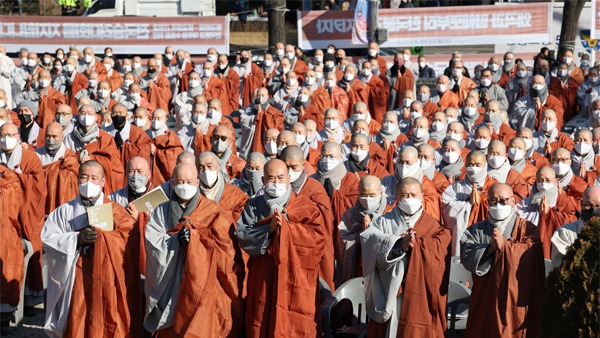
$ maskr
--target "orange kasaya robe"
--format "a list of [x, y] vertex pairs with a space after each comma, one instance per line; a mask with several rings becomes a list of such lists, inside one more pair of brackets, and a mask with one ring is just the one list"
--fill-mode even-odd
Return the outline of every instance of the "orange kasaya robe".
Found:
[[[410, 249], [408, 257], [408, 266], [398, 296], [403, 295], [397, 332], [396, 337], [444, 337], [447, 323], [446, 316], [446, 304], [448, 284], [449, 265], [449, 248], [451, 240], [451, 231], [441, 226], [437, 219], [424, 212], [414, 226], [417, 236], [415, 245]], [[388, 323], [378, 323], [369, 319], [368, 332], [368, 337], [385, 337]]]
[[356, 78], [350, 83], [350, 90], [346, 91], [348, 98], [348, 111], [344, 112], [340, 112], [340, 116], [344, 119], [351, 116], [353, 111], [354, 105], [359, 102], [368, 103], [369, 101], [369, 89], [363, 82]]
[[335, 256], [334, 251], [334, 228], [332, 207], [331, 202], [322, 184], [318, 181], [308, 176], [299, 193], [300, 196], [305, 196], [317, 206], [323, 218], [323, 229], [325, 244], [324, 243], [323, 253], [319, 267], [319, 275], [329, 286], [332, 291], [335, 289], [334, 280], [334, 260]]
[[508, 147], [509, 144], [512, 139], [516, 137], [516, 131], [513, 129], [508, 125], [504, 123], [503, 122], [497, 134], [494, 130], [492, 136], [492, 140], [499, 140], [503, 142]]
[[110, 201], [105, 197], [104, 203], [112, 203], [114, 230], [108, 231], [97, 229], [97, 240], [91, 248], [90, 256], [80, 255], [75, 268], [75, 279], [72, 291], [72, 296], [68, 318], [67, 326], [64, 337], [106, 337], [110, 336], [131, 337], [142, 336], [143, 310], [141, 300], [141, 284], [139, 266], [139, 248], [140, 234], [134, 220], [126, 210], [115, 202]]
[[532, 164], [528, 161], [525, 161], [525, 165], [522, 171], [520, 174], [523, 179], [527, 184], [530, 188], [535, 182], [536, 176], [538, 168], [537, 168]]
[[347, 94], [340, 86], [336, 86], [331, 90], [326, 90], [330, 100], [330, 105], [323, 110], [323, 115], [327, 108], [334, 108], [339, 112], [340, 120], [344, 120], [350, 116], [343, 116], [350, 110], [349, 99]]
[[20, 128], [21, 123], [18, 117], [18, 114], [15, 112], [11, 110], [8, 110], [12, 124], [13, 124], [19, 128]]
[[[266, 254], [249, 258], [249, 274], [247, 284], [248, 291], [246, 301], [246, 338], [270, 337], [317, 337], [317, 325], [315, 321], [317, 286], [320, 262], [324, 252], [325, 238], [323, 220], [320, 210], [306, 196], [292, 194], [284, 211], [285, 216], [281, 226], [272, 234], [271, 242]], [[272, 214], [256, 223], [256, 226], [271, 223]]]
[[536, 117], [535, 126], [536, 130], [540, 130], [541, 124], [541, 117], [544, 111], [551, 109], [555, 111], [557, 116], [557, 130], [561, 130], [562, 126], [565, 122], [564, 117], [564, 109], [560, 100], [553, 95], [549, 94], [544, 105], [536, 112]]
[[423, 106], [423, 116], [427, 116], [430, 121], [432, 118], [432, 116], [435, 112], [443, 110], [441, 107], [429, 100], [427, 100], [425, 104]]
[[574, 175], [568, 187], [561, 187], [565, 192], [573, 201], [579, 213], [581, 210], [581, 200], [584, 192], [589, 186], [585, 180]]
[[500, 337], [504, 336], [519, 337], [537, 337], [539, 333], [539, 317], [544, 281], [544, 266], [542, 245], [538, 228], [524, 219], [517, 217], [510, 239], [505, 241], [501, 250], [497, 250], [491, 258], [491, 269], [482, 276], [472, 273], [473, 283], [469, 307], [469, 315], [467, 320], [465, 337]]
[[232, 152], [232, 153], [227, 163], [227, 172], [230, 180], [235, 178], [239, 178], [241, 177], [241, 173], [244, 168], [246, 164], [246, 161], [238, 156]]
[[323, 145], [323, 142], [319, 142], [317, 143], [317, 147], [316, 149], [309, 146], [308, 153], [306, 157], [306, 161], [312, 165], [315, 170], [316, 170], [318, 161], [319, 161], [321, 153], [321, 149]]
[[24, 273], [24, 255], [23, 246], [21, 241], [22, 231], [18, 221], [19, 209], [21, 205], [21, 187], [17, 175], [12, 170], [0, 165], [0, 235], [2, 239], [2, 245], [0, 245], [0, 270], [2, 274], [0, 281], [0, 303], [12, 306], [17, 308], [20, 298], [20, 292], [23, 281]]
[[44, 222], [45, 210], [44, 206], [46, 199], [46, 184], [40, 159], [33, 151], [23, 148], [21, 161], [18, 168], [20, 172], [15, 171], [20, 183], [21, 204], [18, 209], [19, 214], [18, 219], [21, 229], [21, 233], [22, 237], [30, 241], [33, 247], [34, 251], [33, 255], [30, 260], [27, 272], [26, 285], [33, 291], [43, 291], [42, 274], [42, 248], [41, 233]]
[[[114, 139], [111, 135], [101, 130], [100, 130], [97, 139], [83, 148], [88, 152], [90, 159], [98, 161], [103, 167], [106, 173], [105, 177], [104, 194], [107, 195], [123, 187], [126, 184], [125, 177], [124, 167], [121, 161], [120, 153], [116, 146]], [[77, 153], [78, 158], [82, 150]]]
[[[113, 92], [118, 89], [122, 87], [123, 81], [123, 80], [120, 74], [116, 71], [111, 69], [111, 73], [110, 76], [107, 72], [107, 80], [110, 84], [111, 92]], [[161, 68], [167, 70], [165, 69], [167, 68], [163, 67]]]
[[477, 86], [474, 81], [464, 76], [463, 76], [460, 83], [458, 92], [454, 92], [457, 94], [459, 102], [459, 106], [462, 107], [466, 98], [471, 90], [476, 88]]
[[380, 73], [382, 74], [386, 74], [388, 68], [387, 67], [387, 63], [385, 59], [382, 56], [378, 55], [377, 57], [377, 61], [379, 68]]
[[440, 107], [435, 111], [439, 110], [443, 110], [442, 111], [449, 107], [452, 107], [458, 109], [460, 103], [457, 95], [449, 90], [445, 90], [447, 91], [441, 96], [439, 101], [436, 106]]
[[128, 162], [134, 157], [141, 157], [145, 159], [150, 163], [150, 157], [151, 147], [152, 141], [145, 131], [141, 128], [131, 124], [129, 136], [128, 140], [124, 140], [124, 141], [120, 150], [120, 158], [124, 169]]
[[155, 137], [151, 142], [156, 146], [156, 152], [151, 155], [151, 159], [150, 161], [152, 173], [151, 179], [151, 183], [156, 186], [160, 186], [161, 184], [170, 180], [172, 172], [176, 164], [176, 159], [179, 154], [183, 152], [183, 147], [179, 138], [175, 132], [168, 129], [165, 134]]
[[540, 213], [538, 226], [542, 242], [545, 259], [551, 259], [551, 250], [552, 246], [551, 239], [554, 231], [563, 225], [577, 220], [577, 208], [572, 200], [564, 191], [560, 191], [557, 198], [555, 206], [550, 209], [548, 213]]
[[280, 131], [284, 130], [284, 117], [281, 111], [274, 107], [269, 104], [264, 112], [261, 108], [258, 112], [255, 121], [255, 135], [253, 141], [253, 147], [251, 151], [265, 153], [264, 147], [262, 141], [262, 135], [269, 129], [274, 128]]
[[536, 169], [538, 169], [545, 166], [550, 166], [550, 164], [547, 158], [546, 158], [541, 154], [535, 151], [533, 151], [531, 157], [527, 159], [532, 165], [534, 165]]
[[564, 121], [566, 122], [572, 119], [579, 111], [577, 101], [577, 93], [579, 86], [573, 78], [568, 78], [566, 84], [560, 81], [560, 87], [557, 91], [556, 89], [551, 92], [551, 94], [558, 98], [561, 102], [564, 109]]
[[65, 95], [66, 100], [67, 104], [71, 106], [73, 114], [76, 115], [78, 111], [78, 107], [77, 103], [76, 94], [83, 89], [87, 89], [89, 85], [87, 76], [81, 73], [76, 73], [70, 89], [69, 89]]
[[[415, 78], [413, 73], [407, 67], [402, 67], [404, 70], [404, 75], [399, 71], [397, 75], [397, 78], [394, 84], [394, 90], [396, 90], [397, 102], [395, 102], [393, 108], [397, 108], [403, 106], [403, 95], [406, 90], [413, 90], [415, 83]], [[380, 74], [385, 74], [384, 72]]]
[[519, 172], [511, 168], [507, 176], [505, 183], [509, 185], [512, 189], [514, 194], [516, 204], [528, 196], [530, 191], [529, 186], [525, 181]]
[[164, 74], [158, 74], [155, 83], [149, 86], [147, 90], [148, 94], [148, 100], [150, 104], [157, 108], [161, 108], [162, 109], [169, 113], [169, 105], [172, 98], [172, 94], [169, 81]]
[[[343, 214], [350, 208], [354, 206], [359, 196], [358, 188], [360, 179], [358, 175], [354, 173], [348, 172], [342, 180], [339, 189], [334, 190], [331, 199], [332, 208], [334, 220], [333, 224], [337, 225], [341, 222]], [[338, 228], [335, 225], [333, 230], [335, 239], [340, 238]], [[334, 251], [336, 254], [340, 252], [337, 241], [334, 241]], [[340, 256], [335, 258], [340, 262]]]
[[501, 70], [497, 70], [501, 72], [502, 72], [500, 80], [498, 82], [494, 82], [491, 84], [496, 84], [503, 88], [504, 89], [510, 80], [511, 79], [506, 73]]
[[227, 110], [224, 103], [222, 107], [223, 113], [229, 112], [229, 114], [234, 111], [239, 109], [239, 93], [240, 79], [238, 73], [232, 69], [228, 69], [227, 76], [220, 79], [224, 82], [227, 95]]
[[444, 191], [450, 184], [450, 183], [444, 174], [436, 170], [435, 172], [434, 170], [434, 176], [433, 180], [431, 180], [434, 185], [439, 196], [443, 196], [442, 195]]
[[329, 108], [333, 106], [329, 92], [323, 87], [319, 86], [313, 92], [310, 98], [311, 100], [311, 105], [315, 106], [318, 118], [315, 115], [315, 119], [311, 118], [317, 123], [317, 130], [322, 130], [324, 121], [324, 112]]
[[55, 118], [55, 112], [57, 107], [62, 104], [66, 103], [65, 97], [58, 91], [51, 87], [48, 88], [48, 93], [45, 95], [40, 91], [39, 95], [40, 97], [38, 109], [38, 115], [35, 119], [35, 121], [40, 127], [44, 129], [49, 123], [54, 122]]
[[[316, 106], [313, 101], [305, 107], [300, 107], [300, 115], [299, 122], [303, 122], [307, 120], [313, 120], [317, 125], [317, 130], [322, 130], [324, 121], [324, 110], [319, 110]], [[319, 126], [319, 120], [321, 126]]]
[[47, 194], [45, 202], [45, 214], [48, 215], [59, 206], [72, 200], [78, 195], [78, 174], [80, 165], [75, 154], [72, 150], [67, 148], [64, 157], [52, 163], [43, 166], [43, 170], [46, 182], [47, 190]]
[[303, 84], [305, 76], [306, 73], [309, 69], [307, 64], [303, 61], [296, 58], [296, 61], [294, 62], [293, 69], [292, 69], [299, 79], [299, 82]]
[[490, 188], [495, 184], [500, 183], [494, 179], [490, 178], [489, 175], [486, 178], [484, 185], [480, 188], [478, 187], [480, 198], [480, 203], [472, 205], [471, 212], [469, 217], [468, 227], [475, 223], [488, 219], [489, 204], [487, 198], [487, 194]]
[[252, 94], [253, 90], [262, 86], [264, 78], [264, 75], [262, 71], [259, 66], [252, 62], [251, 65], [251, 75], [246, 75], [243, 81], [243, 86], [241, 96], [243, 104], [241, 105], [244, 107], [251, 104]]
[[[554, 151], [555, 150], [559, 148], [564, 148], [568, 150], [570, 153], [574, 147], [574, 143], [572, 139], [566, 134], [562, 132], [559, 132], [557, 137], [550, 145]], [[550, 158], [550, 156], [547, 157]]]
[[225, 83], [215, 76], [211, 76], [208, 82], [209, 83], [203, 82], [204, 87], [203, 94], [206, 98], [207, 102], [213, 99], [219, 99], [222, 105], [222, 115], [230, 115], [231, 111], [229, 108], [229, 98], [226, 87]]
[[389, 147], [387, 149], [383, 150], [385, 154], [386, 164], [386, 168], [388, 172], [393, 173], [394, 171], [394, 162], [397, 155], [396, 152], [397, 148], [403, 144], [409, 141], [409, 140], [406, 134], [400, 133], [396, 139], [396, 140], [391, 142]]
[[387, 109], [389, 92], [389, 88], [387, 88], [383, 82], [379, 77], [372, 75], [370, 80], [366, 84], [368, 88], [368, 103], [369, 111], [373, 119], [380, 123], [383, 123], [383, 117]]
[[[190, 73], [194, 71], [195, 66], [194, 62], [185, 62], [185, 66], [183, 71], [181, 71], [181, 77], [179, 80], [178, 85], [179, 93], [186, 92], [189, 88], [189, 77]], [[178, 70], [181, 70], [181, 65], [180, 67], [176, 60], [174, 60], [173, 64], [177, 66]]]

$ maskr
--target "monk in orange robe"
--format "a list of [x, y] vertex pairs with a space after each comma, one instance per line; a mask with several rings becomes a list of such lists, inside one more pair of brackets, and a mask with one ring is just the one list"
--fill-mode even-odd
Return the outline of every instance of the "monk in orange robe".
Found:
[[218, 64], [215, 70], [215, 75], [224, 83], [226, 92], [228, 97], [227, 100], [227, 109], [224, 109], [224, 111], [232, 112], [239, 109], [239, 94], [240, 78], [237, 72], [229, 67], [229, 62], [226, 54], [220, 54], [218, 60]]
[[20, 292], [24, 276], [24, 257], [23, 246], [21, 241], [22, 235], [22, 230], [18, 220], [19, 209], [21, 204], [21, 188], [19, 180], [16, 173], [4, 166], [0, 166], [0, 235], [2, 239], [2, 244], [0, 247], [0, 254], [2, 278], [0, 281], [0, 303], [3, 309], [2, 314], [11, 317], [12, 309], [16, 310], [20, 300]]
[[[111, 92], [113, 92], [120, 88], [123, 84], [123, 79], [121, 75], [118, 71], [114, 69], [114, 65], [115, 61], [112, 57], [104, 57], [103, 62], [104, 67], [107, 71], [106, 78], [105, 80], [110, 83], [110, 88]], [[161, 74], [165, 74], [166, 67], [161, 67]], [[110, 67], [105, 66], [110, 64]]]
[[87, 89], [89, 85], [87, 76], [83, 74], [76, 71], [77, 65], [77, 59], [70, 58], [66, 61], [65, 70], [66, 70], [65, 75], [61, 75], [55, 82], [55, 88], [60, 79], [61, 84], [59, 89], [64, 95], [66, 99], [66, 103], [70, 105], [73, 111], [78, 111], [78, 104], [76, 96], [82, 89]]
[[[313, 337], [317, 335], [317, 326], [315, 322], [318, 269], [324, 250], [325, 238], [322, 215], [318, 207], [307, 198], [292, 191], [288, 169], [283, 161], [275, 159], [268, 162], [264, 168], [265, 194], [251, 199], [238, 222], [236, 235], [241, 246], [250, 256], [247, 285], [246, 336], [250, 338], [282, 336]], [[284, 189], [273, 189], [280, 184]]]
[[[17, 127], [9, 122], [0, 127], [0, 138], [7, 138], [7, 144], [0, 147], [0, 164], [15, 172], [19, 180], [21, 190], [20, 193], [22, 202], [19, 208], [18, 220], [21, 228], [22, 237], [30, 241], [34, 250], [28, 268], [26, 282], [28, 289], [25, 293], [27, 297], [31, 296], [35, 297], [35, 302], [39, 301], [43, 290], [42, 279], [42, 245], [40, 235], [44, 220], [44, 205], [46, 198], [46, 184], [41, 162], [34, 152], [21, 146], [18, 142], [20, 136]], [[14, 138], [14, 143], [8, 140]]]
[[448, 87], [449, 85], [449, 81], [448, 77], [442, 75], [442, 76], [438, 77], [437, 84], [437, 96], [433, 97], [432, 101], [436, 103], [440, 110], [444, 110], [449, 107], [458, 108], [460, 102], [457, 94], [453, 93]]
[[120, 156], [123, 167], [123, 169], [132, 157], [141, 157], [150, 162], [151, 140], [143, 129], [130, 123], [127, 119], [128, 109], [122, 104], [117, 104], [111, 109], [111, 114], [112, 125], [105, 128], [105, 131], [113, 136], [116, 145], [120, 152]]
[[368, 89], [368, 101], [369, 111], [374, 120], [382, 124], [383, 116], [387, 110], [388, 98], [389, 91], [379, 77], [372, 74], [372, 64], [369, 62], [365, 62], [362, 66], [363, 75], [369, 80], [366, 83]]
[[148, 74], [141, 79], [140, 84], [143, 90], [147, 91], [148, 95], [148, 102], [156, 108], [160, 108], [168, 112], [172, 96], [172, 94], [169, 81], [166, 76], [162, 74], [158, 71], [158, 67], [156, 59], [152, 58], [148, 61]]
[[[49, 266], [60, 266], [60, 269], [48, 269], [49, 277], [46, 321], [44, 328], [49, 335], [69, 337], [100, 336], [114, 335], [123, 336], [138, 336], [142, 334], [142, 321], [141, 284], [139, 266], [139, 242], [140, 234], [134, 225], [135, 221], [124, 208], [108, 199], [102, 192], [102, 187], [105, 183], [103, 166], [99, 163], [92, 160], [81, 165], [78, 176], [79, 194], [75, 199], [59, 207], [48, 216], [41, 237]], [[89, 223], [85, 213], [86, 207], [108, 204], [112, 208], [113, 230], [104, 230]], [[65, 285], [73, 285], [72, 289], [63, 287]], [[112, 310], [107, 312], [105, 306], [109, 306]], [[67, 261], [64, 257], [71, 257]]]
[[351, 151], [346, 162], [346, 165], [349, 172], [356, 173], [362, 178], [367, 175], [372, 175], [378, 177], [380, 180], [389, 175], [389, 173], [386, 168], [385, 159], [380, 155], [384, 152], [374, 153], [369, 153], [369, 146], [370, 143], [368, 137], [362, 134], [354, 134], [351, 139], [350, 149]]
[[[352, 113], [352, 107], [354, 107], [356, 103], [360, 102], [369, 103], [369, 88], [358, 78], [356, 67], [353, 65], [348, 65], [345, 71], [344, 79], [339, 83], [343, 84], [348, 97], [348, 105], [349, 111], [341, 113], [343, 119], [350, 116]], [[351, 78], [353, 80], [348, 80]]]
[[463, 71], [464, 67], [462, 61], [453, 61], [452, 71], [453, 75], [450, 84], [450, 90], [458, 95], [459, 105], [463, 106], [462, 105], [471, 90], [476, 88], [477, 86], [474, 81], [467, 77], [463, 75]]
[[107, 173], [105, 178], [104, 193], [108, 195], [124, 186], [124, 167], [122, 163], [119, 150], [116, 145], [114, 138], [109, 134], [99, 129], [96, 120], [97, 115], [92, 105], [83, 105], [79, 111], [78, 123], [74, 126], [74, 130], [65, 140], [66, 147], [76, 152], [78, 158], [80, 163], [90, 160], [95, 160], [101, 163]]
[[47, 188], [47, 194], [45, 204], [45, 215], [49, 215], [54, 209], [76, 197], [78, 189], [77, 184], [77, 177], [79, 169], [79, 163], [75, 154], [72, 150], [65, 147], [63, 143], [64, 138], [62, 127], [59, 123], [53, 122], [46, 127], [45, 132], [45, 145], [35, 150], [36, 153], [40, 159], [42, 165]]
[[395, 102], [390, 102], [390, 107], [396, 109], [403, 106], [403, 94], [408, 90], [412, 91], [415, 86], [415, 79], [414, 75], [411, 70], [403, 65], [399, 67], [395, 65], [389, 70], [397, 72], [392, 77], [392, 83], [390, 84], [391, 88], [391, 95], [396, 98]]
[[[265, 151], [262, 141], [263, 135], [268, 129], [276, 129], [280, 131], [284, 129], [284, 117], [281, 111], [269, 104], [264, 108], [260, 104], [258, 111], [255, 121], [255, 133], [252, 148], [254, 152], [261, 152], [261, 153]], [[261, 88], [259, 91], [259, 96], [266, 91], [266, 88]]]
[[39, 73], [39, 82], [44, 81], [45, 87], [40, 87], [36, 92], [37, 96], [37, 100], [39, 104], [38, 109], [38, 116], [34, 119], [38, 125], [44, 127], [55, 119], [55, 111], [58, 106], [67, 102], [62, 94], [51, 86], [51, 77], [49, 71], [44, 70]]
[[[407, 177], [398, 182], [396, 197], [399, 207], [372, 221], [360, 236], [362, 251], [364, 278], [369, 319], [368, 337], [381, 337], [386, 335], [390, 325], [398, 328], [391, 336], [404, 337], [415, 337], [420, 336], [443, 337], [446, 329], [446, 299], [448, 282], [446, 278], [449, 268], [449, 258], [448, 251], [451, 238], [451, 232], [423, 209], [423, 203], [415, 204], [408, 204], [409, 198], [424, 200], [418, 179]], [[389, 279], [389, 269], [406, 268], [406, 274], [395, 275]], [[387, 257], [386, 263], [376, 263], [380, 256]], [[381, 288], [375, 287], [375, 283], [380, 283]], [[392, 309], [392, 315], [384, 309]], [[389, 298], [389, 294], [397, 296]]]
[[341, 87], [337, 86], [335, 79], [335, 75], [328, 72], [326, 82], [326, 88], [331, 105], [325, 108], [327, 109], [332, 107], [336, 109], [339, 113], [342, 121], [346, 119], [348, 110], [350, 106], [348, 97], [345, 91]]
[[251, 53], [247, 50], [241, 51], [240, 58], [241, 64], [240, 64], [238, 73], [240, 76], [240, 80], [241, 92], [240, 99], [242, 103], [241, 106], [245, 107], [251, 103], [253, 90], [262, 87], [264, 78], [264, 74], [258, 65], [251, 61]]
[[211, 143], [212, 143], [211, 151], [218, 157], [220, 165], [227, 174], [227, 179], [230, 180], [241, 177], [241, 173], [247, 162], [241, 158], [235, 153], [234, 154], [232, 145], [235, 141], [232, 135], [233, 134], [229, 128], [222, 125], [218, 125], [213, 130]]
[[202, 79], [203, 93], [207, 101], [214, 99], [218, 99], [222, 104], [222, 113], [225, 115], [230, 115], [231, 111], [229, 108], [229, 99], [226, 86], [218, 77], [212, 74], [213, 70], [212, 64], [207, 61], [204, 65], [204, 70]]

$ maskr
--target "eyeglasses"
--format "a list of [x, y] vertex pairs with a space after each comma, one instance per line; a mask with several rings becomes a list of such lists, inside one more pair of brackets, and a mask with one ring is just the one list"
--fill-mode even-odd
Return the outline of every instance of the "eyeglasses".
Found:
[[220, 139], [222, 141], [227, 141], [228, 139], [228, 137], [227, 136], [213, 135], [212, 136], [212, 140], [215, 140], [216, 141]]
[[596, 205], [584, 204], [581, 205], [582, 210], [583, 210], [600, 209], [600, 204]]
[[499, 204], [504, 205], [508, 205], [510, 201], [513, 197], [508, 197], [510, 198], [501, 198], [497, 199], [493, 198], [492, 199], [488, 199], [489, 206]]

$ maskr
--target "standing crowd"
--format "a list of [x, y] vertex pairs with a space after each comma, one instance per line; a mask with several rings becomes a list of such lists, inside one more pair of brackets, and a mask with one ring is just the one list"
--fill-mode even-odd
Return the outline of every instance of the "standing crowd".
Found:
[[[373, 42], [362, 59], [354, 60], [333, 45], [309, 58], [299, 48], [278, 43], [259, 65], [246, 49], [235, 62], [209, 47], [204, 63], [193, 63], [189, 53], [169, 46], [149, 59], [116, 57], [109, 46], [101, 57], [91, 48], [70, 47], [40, 56], [23, 48], [14, 62], [0, 45], [0, 261], [0, 316], [4, 335], [20, 301], [25, 305], [25, 315], [35, 314], [35, 306], [45, 302], [45, 332], [52, 337], [311, 337], [321, 336], [321, 288], [333, 291], [356, 277], [363, 280], [369, 337], [443, 337], [447, 327], [446, 308], [451, 261], [457, 260], [473, 275], [466, 331], [468, 337], [538, 336], [545, 271], [558, 266], [588, 219], [600, 215], [600, 74], [585, 55], [577, 67], [572, 50], [560, 50], [555, 61], [542, 51], [529, 68], [511, 52], [467, 71], [458, 51], [454, 53], [444, 74], [436, 74], [423, 55], [413, 57], [407, 48], [388, 65]], [[112, 209], [112, 231], [91, 226], [86, 210], [108, 203]], [[145, 212], [131, 202], [160, 187], [168, 200]], [[25, 271], [23, 241], [31, 242], [33, 253]], [[567, 135], [564, 128], [571, 119], [581, 120]]]

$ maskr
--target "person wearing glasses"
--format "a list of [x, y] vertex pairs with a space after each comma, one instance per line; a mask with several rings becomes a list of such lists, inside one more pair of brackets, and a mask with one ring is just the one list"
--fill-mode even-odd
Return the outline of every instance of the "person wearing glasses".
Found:
[[515, 336], [537, 336], [539, 332], [539, 317], [544, 279], [544, 266], [543, 251], [539, 228], [529, 221], [515, 214], [515, 197], [509, 185], [499, 183], [492, 186], [488, 192], [487, 199], [489, 207], [487, 219], [474, 224], [466, 229], [461, 239], [461, 261], [464, 267], [473, 274], [473, 284], [465, 337], [500, 337], [509, 332]]
[[551, 253], [552, 267], [555, 268], [559, 267], [570, 246], [573, 244], [584, 227], [586, 222], [590, 220], [593, 217], [600, 217], [600, 186], [593, 186], [585, 189], [581, 202], [581, 210], [579, 218], [573, 222], [565, 224], [555, 230], [551, 240], [552, 244]]
[[227, 181], [242, 177], [241, 173], [247, 162], [235, 154], [235, 140], [231, 129], [223, 125], [217, 125], [213, 130], [211, 138], [211, 142], [212, 146], [211, 150], [218, 158], [219, 166]]

